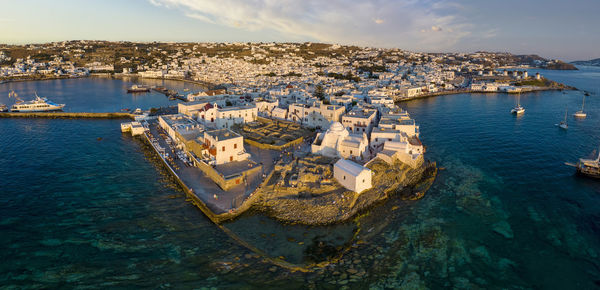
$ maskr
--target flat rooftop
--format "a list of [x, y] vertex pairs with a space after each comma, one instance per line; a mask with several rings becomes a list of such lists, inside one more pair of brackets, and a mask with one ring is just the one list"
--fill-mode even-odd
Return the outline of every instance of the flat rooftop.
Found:
[[235, 138], [242, 137], [242, 136], [228, 129], [218, 129], [216, 130], [206, 131], [206, 134], [210, 135], [210, 136], [219, 141], [221, 141]]

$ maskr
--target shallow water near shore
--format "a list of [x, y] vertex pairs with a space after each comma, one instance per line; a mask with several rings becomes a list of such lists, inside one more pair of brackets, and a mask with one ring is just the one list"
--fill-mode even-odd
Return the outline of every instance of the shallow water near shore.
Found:
[[[327, 267], [311, 272], [292, 271], [275, 266], [230, 238], [189, 202], [162, 168], [137, 140], [119, 132], [119, 120], [78, 120], [0, 119], [0, 240], [3, 246], [0, 256], [5, 262], [0, 267], [0, 285], [20, 287], [126, 286], [149, 287], [268, 287], [305, 288], [311, 285], [321, 288], [357, 287], [396, 288], [411, 286], [473, 288], [498, 288], [591, 289], [598, 287], [600, 278], [600, 182], [574, 176], [574, 169], [563, 164], [587, 156], [600, 145], [600, 100], [596, 94], [586, 98], [587, 119], [578, 121], [569, 116], [569, 129], [563, 132], [553, 125], [562, 119], [566, 105], [573, 112], [581, 103], [582, 93], [577, 91], [548, 91], [521, 95], [521, 101], [527, 112], [521, 117], [510, 116], [509, 111], [514, 104], [514, 95], [468, 94], [443, 96], [401, 103], [421, 125], [421, 139], [427, 147], [427, 157], [445, 168], [422, 200], [402, 201], [396, 198], [369, 211], [352, 222], [328, 227], [308, 227], [282, 224], [253, 211], [224, 226], [269, 255], [300, 264], [342, 255]], [[600, 69], [588, 69], [578, 72], [548, 72], [549, 78], [593, 92], [600, 87]], [[18, 84], [38, 91], [44, 82]], [[92, 79], [67, 81], [97, 82]], [[52, 90], [44, 92], [51, 100]]]

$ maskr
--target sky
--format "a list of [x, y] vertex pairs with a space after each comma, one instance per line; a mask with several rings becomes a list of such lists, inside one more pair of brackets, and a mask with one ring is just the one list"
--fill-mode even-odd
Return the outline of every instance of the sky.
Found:
[[0, 43], [14, 44], [35, 43], [80, 39], [97, 40], [214, 42], [320, 42], [403, 49], [420, 52], [471, 52], [483, 50], [537, 55], [569, 61], [600, 58], [600, 0], [352, 0], [94, 0], [0, 0]]

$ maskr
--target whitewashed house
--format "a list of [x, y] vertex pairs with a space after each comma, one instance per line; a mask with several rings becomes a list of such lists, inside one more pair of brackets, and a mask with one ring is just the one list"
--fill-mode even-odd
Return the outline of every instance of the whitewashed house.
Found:
[[343, 186], [347, 189], [355, 192], [360, 193], [371, 188], [372, 186], [371, 182], [372, 180], [372, 171], [365, 167], [351, 161], [350, 160], [340, 159], [334, 165], [334, 178]]
[[208, 149], [209, 154], [215, 165], [219, 165], [231, 162], [247, 160], [251, 154], [246, 153], [243, 144], [243, 137], [240, 135], [228, 129], [216, 129], [218, 130], [204, 131], [204, 144]]

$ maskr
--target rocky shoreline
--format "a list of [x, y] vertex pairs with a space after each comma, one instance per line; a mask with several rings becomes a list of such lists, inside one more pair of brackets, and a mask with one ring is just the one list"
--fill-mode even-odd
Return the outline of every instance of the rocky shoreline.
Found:
[[264, 213], [273, 218], [286, 223], [310, 225], [328, 225], [347, 221], [393, 196], [397, 195], [404, 200], [415, 200], [421, 198], [433, 183], [437, 174], [436, 164], [421, 160], [420, 165], [414, 169], [398, 161], [391, 165], [380, 159], [376, 159], [367, 166], [373, 171], [373, 188], [359, 194], [337, 187], [324, 187], [322, 191], [308, 193], [301, 191], [296, 192], [280, 188], [271, 181], [267, 182], [266, 186], [260, 189], [260, 198], [253, 204], [253, 209]]

